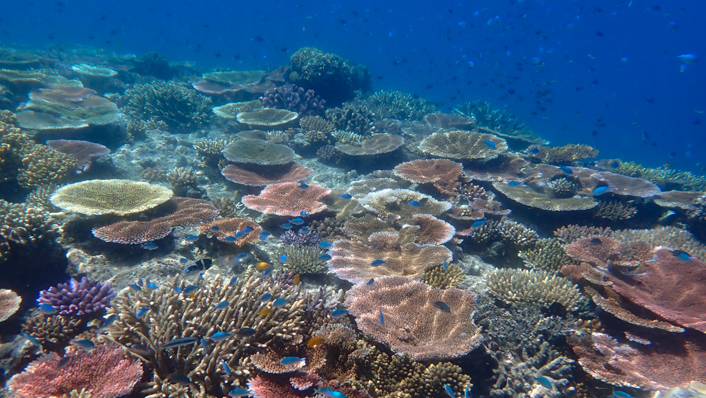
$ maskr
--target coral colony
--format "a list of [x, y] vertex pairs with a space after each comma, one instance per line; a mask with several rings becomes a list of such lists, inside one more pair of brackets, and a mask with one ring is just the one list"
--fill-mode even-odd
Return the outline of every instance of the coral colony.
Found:
[[102, 53], [66, 52], [51, 59], [26, 51], [1, 52], [0, 91], [4, 98], [0, 121], [0, 258], [4, 287], [0, 292], [2, 379], [9, 395], [17, 398], [218, 397], [297, 398], [589, 397], [704, 396], [706, 377], [706, 199], [706, 178], [669, 169], [652, 169], [618, 159], [600, 159], [598, 150], [581, 143], [554, 147], [509, 113], [478, 100], [444, 113], [425, 100], [397, 91], [372, 91], [366, 67], [311, 47], [294, 52], [290, 64], [273, 71], [204, 71], [177, 68], [153, 54], [136, 59]]

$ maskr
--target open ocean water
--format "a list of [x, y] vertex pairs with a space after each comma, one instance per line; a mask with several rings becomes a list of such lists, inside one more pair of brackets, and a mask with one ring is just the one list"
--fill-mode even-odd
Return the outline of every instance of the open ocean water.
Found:
[[454, 398], [489, 397], [706, 398], [706, 1], [623, 0], [363, 1], [137, 1], [17, 0], [1, 4], [0, 24], [0, 398], [229, 398]]

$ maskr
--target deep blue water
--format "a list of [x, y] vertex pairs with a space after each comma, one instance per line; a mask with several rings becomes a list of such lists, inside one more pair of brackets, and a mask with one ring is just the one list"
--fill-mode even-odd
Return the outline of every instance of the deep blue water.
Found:
[[586, 143], [601, 149], [601, 157], [618, 157], [654, 166], [672, 162], [676, 168], [698, 171], [706, 164], [706, 83], [703, 59], [681, 71], [680, 53], [706, 57], [706, 1], [627, 0], [567, 1], [518, 0], [409, 2], [400, 0], [380, 2], [357, 1], [339, 2], [307, 1], [269, 2], [199, 1], [135, 1], [17, 0], [3, 3], [0, 25], [0, 44], [44, 47], [54, 44], [81, 44], [123, 53], [160, 52], [172, 60], [194, 61], [199, 68], [228, 67], [235, 69], [272, 68], [288, 63], [289, 56], [302, 46], [314, 46], [368, 66], [374, 78], [374, 89], [395, 89], [412, 93], [441, 104], [446, 111], [465, 101], [480, 99], [518, 115], [533, 131], [555, 144]]

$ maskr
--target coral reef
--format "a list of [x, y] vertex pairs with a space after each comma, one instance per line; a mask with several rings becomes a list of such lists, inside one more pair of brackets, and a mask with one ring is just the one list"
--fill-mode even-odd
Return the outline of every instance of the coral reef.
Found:
[[222, 152], [225, 158], [230, 161], [239, 163], [261, 165], [284, 165], [293, 162], [295, 155], [294, 151], [290, 148], [284, 145], [271, 143], [267, 141], [254, 139], [242, 139], [233, 142], [225, 147]]
[[578, 288], [564, 277], [556, 276], [544, 271], [536, 270], [531, 271], [527, 270], [499, 269], [492, 272], [486, 276], [486, 283], [489, 290], [493, 295], [506, 302], [517, 303], [534, 303], [546, 306], [558, 303], [569, 311], [575, 310], [585, 302]]
[[283, 267], [296, 274], [321, 274], [326, 272], [328, 268], [325, 261], [319, 258], [325, 251], [314, 246], [302, 245], [287, 245], [280, 249], [278, 256], [286, 255], [286, 260], [282, 264]]
[[366, 335], [374, 340], [388, 345], [395, 353], [406, 354], [417, 360], [441, 360], [463, 356], [480, 345], [483, 339], [478, 328], [471, 320], [475, 307], [475, 294], [468, 291], [453, 288], [442, 290], [436, 289], [402, 276], [390, 276], [376, 279], [373, 284], [360, 284], [355, 286], [348, 292], [346, 303], [351, 314], [356, 317], [356, 324]]
[[70, 358], [66, 364], [56, 353], [51, 353], [31, 363], [24, 372], [13, 377], [7, 383], [8, 390], [15, 396], [19, 398], [52, 398], [66, 396], [72, 393], [88, 394], [91, 398], [116, 398], [129, 394], [142, 376], [143, 372], [142, 366], [138, 360], [126, 358], [122, 349], [100, 346], [89, 352], [83, 351], [76, 351], [70, 356], [63, 358]]
[[31, 311], [26, 317], [22, 327], [22, 333], [30, 336], [36, 339], [40, 344], [43, 349], [56, 352], [62, 352], [69, 342], [87, 329], [87, 319], [83, 317], [77, 317], [69, 315], [46, 315], [35, 309]]
[[436, 111], [436, 107], [428, 101], [414, 96], [410, 94], [397, 91], [383, 91], [376, 92], [363, 101], [366, 107], [372, 111], [380, 119], [389, 118], [403, 120], [421, 120], [427, 115]]
[[156, 81], [145, 84], [137, 84], [128, 90], [119, 98], [118, 103], [122, 111], [132, 118], [148, 121], [160, 121], [166, 124], [170, 131], [180, 133], [186, 133], [201, 129], [208, 123], [211, 116], [212, 101], [206, 97], [177, 83], [160, 81]]
[[418, 148], [423, 153], [442, 158], [447, 158], [461, 160], [469, 160], [480, 159], [487, 160], [495, 158], [501, 153], [507, 151], [508, 147], [505, 140], [494, 135], [482, 133], [475, 131], [452, 131], [444, 133], [435, 133], [422, 140]]
[[218, 214], [218, 210], [209, 202], [204, 200], [188, 198], [172, 197], [166, 206], [171, 210], [168, 215], [155, 218], [149, 221], [123, 221], [93, 229], [92, 232], [95, 237], [107, 242], [125, 244], [137, 244], [149, 242], [161, 239], [170, 234], [173, 228], [177, 226], [184, 227], [196, 226], [202, 223], [213, 220]]
[[172, 191], [164, 187], [141, 182], [114, 179], [112, 180], [89, 180], [64, 186], [56, 190], [50, 198], [52, 204], [66, 211], [73, 211], [81, 214], [92, 215], [111, 214], [124, 215], [142, 212], [157, 206], [169, 200], [172, 196]]
[[354, 103], [345, 103], [342, 108], [334, 108], [326, 110], [326, 117], [334, 126], [336, 130], [354, 133], [355, 135], [362, 136], [372, 135], [375, 131], [375, 124], [376, 116], [368, 109], [362, 105]]
[[263, 108], [263, 109], [241, 112], [236, 115], [236, 119], [238, 122], [251, 128], [273, 128], [277, 127], [282, 128], [295, 120], [299, 117], [298, 113], [283, 109]]
[[50, 305], [61, 315], [70, 315], [81, 316], [100, 311], [107, 307], [116, 294], [110, 284], [103, 284], [97, 281], [88, 279], [84, 276], [79, 281], [73, 278], [67, 283], [61, 283], [46, 290], [41, 291], [37, 301], [39, 305]]
[[461, 184], [459, 179], [463, 173], [463, 165], [446, 159], [432, 159], [430, 160], [417, 160], [403, 163], [396, 166], [393, 171], [395, 175], [408, 181], [419, 184], [430, 183], [443, 194], [452, 195], [460, 188]]
[[293, 182], [288, 183], [274, 184], [266, 186], [264, 190], [258, 195], [247, 195], [242, 198], [242, 202], [247, 208], [267, 214], [275, 214], [281, 216], [289, 216], [296, 217], [306, 214], [308, 215], [318, 213], [326, 209], [326, 205], [319, 201], [329, 194], [331, 190], [318, 185], [308, 185], [304, 186]]
[[350, 156], [371, 156], [385, 154], [395, 151], [403, 145], [404, 140], [401, 136], [388, 134], [374, 134], [369, 137], [362, 139], [359, 143], [353, 144], [348, 144], [336, 143], [335, 148], [338, 151]]
[[13, 204], [0, 199], [0, 262], [8, 259], [13, 250], [19, 253], [26, 253], [31, 250], [41, 247], [45, 244], [52, 246], [51, 242], [57, 237], [57, 227], [49, 213], [44, 209], [26, 204]]
[[536, 146], [530, 147], [529, 156], [540, 160], [546, 163], [557, 164], [570, 164], [576, 161], [589, 159], [598, 157], [599, 150], [584, 144], [569, 144], [562, 146], [556, 147]]
[[530, 131], [526, 125], [518, 120], [516, 116], [510, 114], [501, 109], [494, 109], [489, 103], [482, 101], [474, 101], [457, 106], [454, 111], [466, 117], [473, 118], [478, 126], [487, 129], [491, 132], [512, 141], [517, 142], [517, 147], [525, 146], [529, 144], [535, 144], [545, 145], [547, 142]]
[[525, 248], [533, 246], [539, 240], [539, 235], [533, 230], [519, 223], [511, 221], [489, 221], [481, 226], [464, 231], [457, 231], [458, 234], [476, 244], [488, 244], [489, 242], [500, 241], [518, 248]]
[[618, 167], [612, 170], [628, 176], [643, 178], [656, 184], [664, 190], [701, 191], [706, 190], [706, 178], [686, 171], [681, 171], [668, 168], [647, 168], [639, 164], [632, 162], [619, 162]]
[[601, 228], [603, 227], [586, 226], [582, 226], [574, 224], [572, 224], [561, 227], [553, 232], [554, 236], [563, 244], [570, 244], [580, 239], [597, 236], [610, 236], [613, 231], [609, 227]]
[[404, 189], [383, 189], [378, 191], [372, 192], [359, 199], [360, 204], [366, 209], [375, 213], [382, 217], [387, 217], [388, 214], [393, 214], [395, 218], [399, 218], [410, 221], [413, 216], [417, 214], [429, 214], [435, 216], [439, 215], [451, 208], [451, 203], [444, 201], [439, 201], [427, 195], [415, 191]]
[[287, 84], [287, 85], [276, 87], [266, 92], [260, 99], [260, 101], [264, 107], [284, 109], [296, 112], [300, 115], [313, 115], [322, 114], [325, 107], [326, 101], [321, 99], [312, 89], [306, 90], [293, 84]]
[[13, 291], [8, 289], [0, 289], [0, 323], [6, 320], [16, 313], [21, 303], [22, 298]]
[[116, 104], [103, 97], [96, 95], [96, 91], [80, 87], [70, 87], [64, 86], [56, 89], [41, 89], [30, 93], [30, 99], [16, 115], [20, 127], [28, 129], [43, 130], [54, 130], [83, 128], [93, 125], [105, 125], [114, 123], [119, 120], [120, 113]]
[[637, 207], [630, 204], [614, 200], [609, 201], [600, 201], [596, 209], [594, 216], [600, 218], [616, 221], [628, 220], [634, 217], [638, 213]]
[[240, 218], [222, 218], [199, 225], [199, 231], [216, 237], [219, 241], [232, 243], [239, 247], [248, 244], [255, 242], [259, 240], [259, 235], [262, 229], [258, 224], [251, 220]]
[[76, 158], [77, 164], [77, 170], [84, 172], [90, 168], [94, 158], [110, 153], [110, 149], [100, 144], [78, 140], [49, 140], [45, 142], [50, 148], [63, 153], [72, 155]]
[[307, 178], [313, 173], [312, 169], [303, 166], [296, 162], [292, 162], [284, 167], [270, 170], [262, 167], [257, 170], [250, 170], [231, 164], [221, 170], [221, 174], [228, 180], [235, 183], [250, 186], [262, 186], [279, 183], [296, 182]]
[[445, 289], [458, 287], [465, 279], [465, 276], [462, 269], [458, 266], [454, 264], [451, 264], [444, 268], [444, 264], [429, 268], [422, 274], [421, 281], [430, 286], [437, 289]]
[[575, 211], [591, 209], [598, 206], [598, 202], [589, 197], [581, 197], [575, 196], [563, 198], [561, 197], [554, 197], [544, 192], [537, 191], [526, 185], [512, 185], [502, 182], [494, 182], [492, 186], [506, 197], [515, 202], [534, 208], [549, 211], [553, 211], [557, 212], [564, 211]]
[[632, 229], [613, 231], [609, 234], [604, 234], [624, 243], [628, 243], [642, 241], [649, 243], [652, 247], [662, 246], [686, 252], [691, 256], [706, 262], [706, 245], [693, 236], [690, 232], [673, 226], [660, 226], [653, 229], [637, 230]]
[[562, 266], [572, 263], [573, 259], [566, 253], [561, 241], [557, 239], [550, 238], [548, 239], [539, 239], [533, 247], [521, 251], [517, 254], [523, 261], [526, 267], [536, 270], [541, 270], [553, 273], [558, 273]]

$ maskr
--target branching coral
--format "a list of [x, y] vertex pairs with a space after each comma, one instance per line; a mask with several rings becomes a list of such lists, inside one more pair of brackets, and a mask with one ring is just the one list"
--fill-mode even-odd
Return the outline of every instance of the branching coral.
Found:
[[566, 252], [561, 242], [557, 239], [549, 239], [542, 239], [538, 240], [534, 247], [519, 252], [518, 255], [524, 262], [525, 266], [537, 270], [543, 270], [552, 273], [558, 273], [562, 266], [571, 263], [573, 260]]
[[210, 119], [212, 104], [210, 99], [196, 92], [176, 83], [160, 81], [155, 81], [147, 84], [137, 84], [130, 89], [119, 99], [118, 104], [124, 112], [133, 118], [138, 119], [164, 122], [171, 131], [185, 133], [200, 129], [206, 125]]
[[426, 100], [414, 96], [410, 94], [397, 91], [386, 91], [382, 90], [375, 93], [363, 101], [368, 109], [375, 113], [378, 118], [389, 118], [403, 120], [421, 120], [427, 115], [436, 111], [436, 107]]
[[80, 280], [72, 279], [67, 283], [61, 283], [46, 290], [42, 290], [37, 301], [39, 305], [49, 305], [55, 308], [59, 315], [71, 315], [82, 316], [103, 310], [116, 295], [110, 284], [104, 284], [84, 277]]
[[355, 135], [362, 136], [372, 135], [375, 131], [375, 122], [376, 118], [373, 112], [362, 105], [353, 103], [345, 103], [342, 108], [334, 108], [326, 110], [326, 118], [331, 122], [337, 130], [354, 133]]
[[496, 134], [514, 141], [518, 141], [518, 147], [523, 144], [539, 144], [543, 145], [548, 142], [540, 138], [530, 131], [528, 127], [513, 115], [508, 113], [501, 109], [494, 109], [489, 103], [481, 101], [475, 101], [462, 104], [455, 109], [455, 112], [475, 120], [477, 125], [490, 130]]
[[377, 278], [373, 284], [358, 284], [348, 292], [346, 303], [351, 314], [355, 316], [357, 325], [366, 335], [374, 340], [388, 345], [394, 352], [408, 354], [418, 360], [439, 360], [462, 356], [479, 346], [483, 339], [478, 328], [471, 320], [476, 296], [469, 291], [452, 288], [444, 290], [431, 288], [423, 283], [399, 276]]
[[411, 221], [412, 216], [416, 214], [429, 214], [437, 216], [451, 208], [451, 203], [444, 201], [438, 201], [430, 196], [415, 191], [404, 189], [384, 189], [378, 191], [372, 192], [359, 199], [360, 204], [368, 210], [385, 217], [389, 214]]
[[268, 91], [260, 98], [260, 102], [266, 107], [284, 109], [296, 112], [302, 115], [315, 115], [323, 112], [326, 101], [321, 99], [312, 89], [307, 90], [288, 83], [287, 85], [276, 87]]
[[613, 200], [611, 201], [601, 201], [596, 209], [595, 217], [616, 221], [620, 221], [627, 220], [635, 216], [638, 212], [637, 207], [627, 203]]
[[486, 276], [486, 283], [491, 293], [506, 302], [515, 302], [534, 303], [547, 306], [558, 303], [570, 311], [576, 310], [585, 301], [577, 287], [564, 277], [556, 276], [544, 271], [538, 270], [534, 271], [507, 269], [498, 269]]
[[0, 200], [0, 261], [7, 259], [13, 249], [21, 249], [25, 251], [36, 248], [42, 247], [42, 245], [51, 246], [54, 239], [57, 235], [57, 228], [50, 214], [44, 209], [26, 204], [15, 204]]

